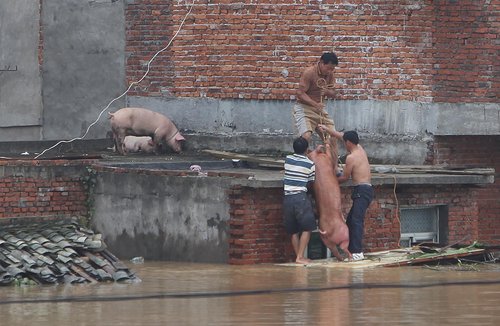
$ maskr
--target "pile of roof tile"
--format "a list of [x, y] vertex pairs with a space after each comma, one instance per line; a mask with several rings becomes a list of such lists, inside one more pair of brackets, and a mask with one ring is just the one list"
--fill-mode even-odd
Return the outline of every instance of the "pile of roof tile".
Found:
[[56, 222], [34, 223], [29, 224], [2, 226], [0, 230], [0, 286], [28, 280], [40, 284], [69, 283], [91, 283], [103, 281], [136, 281], [140, 280], [131, 271], [110, 252], [106, 248], [100, 234], [96, 234], [91, 230], [80, 226], [75, 222], [60, 221]]

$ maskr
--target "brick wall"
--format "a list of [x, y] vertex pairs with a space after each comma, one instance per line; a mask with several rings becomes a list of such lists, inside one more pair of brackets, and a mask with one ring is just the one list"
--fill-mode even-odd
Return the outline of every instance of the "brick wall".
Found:
[[[488, 243], [498, 243], [500, 227], [498, 216], [498, 188], [481, 188], [473, 186], [457, 185], [397, 185], [396, 196], [392, 185], [375, 186], [375, 199], [369, 208], [365, 221], [364, 245], [366, 252], [397, 248], [400, 231], [398, 208], [405, 206], [421, 206], [448, 205], [448, 242], [460, 241], [465, 235], [470, 235], [470, 242], [478, 239]], [[35, 216], [59, 216], [63, 217], [84, 216], [88, 214], [87, 198], [88, 192], [85, 188], [85, 181], [89, 174], [86, 168], [90, 163], [74, 161], [2, 161], [0, 165], [0, 218]], [[282, 188], [252, 188], [232, 185], [227, 196], [230, 208], [229, 235], [229, 264], [246, 264], [269, 263], [292, 261], [294, 257], [289, 237], [284, 230], [282, 216]], [[342, 188], [342, 211], [347, 215], [351, 205], [350, 188]], [[455, 139], [439, 139], [434, 148], [454, 148]], [[191, 172], [167, 171], [151, 171], [147, 173], [183, 176]], [[215, 173], [209, 176], [233, 177], [232, 174]], [[126, 169], [114, 169], [118, 174]], [[491, 196], [489, 191], [496, 191]]]
[[498, 34], [500, 1], [465, 1], [449, 0], [447, 1], [436, 1], [433, 13], [433, 46], [432, 51], [434, 60], [433, 67], [432, 85], [435, 102], [498, 102], [499, 79], [494, 76], [499, 74], [498, 55]]
[[[444, 205], [448, 205], [448, 243], [462, 240], [467, 234], [471, 237], [463, 243], [471, 243], [478, 238], [478, 206], [476, 202], [479, 190], [472, 186], [452, 185], [434, 185], [430, 186], [410, 185], [397, 185], [395, 196], [393, 185], [375, 186], [375, 198], [369, 208], [365, 219], [364, 250], [368, 252], [399, 248], [400, 233], [399, 210], [403, 206], [407, 207]], [[265, 189], [245, 188], [238, 187], [233, 189], [230, 195], [231, 215], [230, 226], [229, 263], [235, 264], [277, 263], [295, 260], [290, 241], [284, 230], [282, 218], [282, 188]], [[351, 206], [350, 188], [342, 188], [342, 210], [346, 217]]]
[[88, 211], [86, 203], [87, 197], [81, 178], [86, 170], [80, 165], [59, 161], [44, 162], [28, 161], [24, 162], [14, 161], [2, 161], [0, 165], [0, 218], [43, 216], [79, 217], [87, 216]]
[[431, 154], [434, 164], [464, 165], [469, 166], [494, 168], [496, 172], [495, 183], [490, 185], [486, 185], [477, 189], [478, 195], [479, 221], [479, 230], [478, 239], [482, 242], [493, 245], [500, 245], [500, 140], [500, 136], [436, 136], [434, 140], [433, 151]]
[[[498, 102], [495, 92], [499, 88], [496, 45], [500, 0], [423, 1], [375, 0], [366, 2], [329, 0], [323, 1], [268, 0], [244, 2], [195, 0], [193, 9], [170, 48], [158, 55], [152, 65], [150, 75], [129, 95], [288, 100], [292, 98], [303, 66], [316, 62], [321, 52], [334, 50], [340, 58], [336, 82], [339, 99], [403, 100], [429, 102]], [[146, 70], [146, 62], [169, 42], [188, 10], [185, 2], [176, 2], [149, 0], [137, 0], [126, 5], [126, 49], [127, 55], [126, 74], [128, 83], [138, 80]]]
[[229, 223], [230, 227], [229, 233], [230, 237], [229, 244], [229, 264], [251, 264], [284, 262], [291, 258], [293, 254], [293, 249], [287, 236], [283, 226], [282, 209], [283, 194], [282, 189], [271, 188], [261, 189], [234, 186], [229, 193], [230, 212], [231, 218]]
[[[366, 252], [399, 248], [400, 218], [399, 213], [401, 207], [424, 207], [442, 205], [448, 205], [448, 227], [447, 242], [452, 243], [460, 241], [466, 236], [470, 236], [468, 240], [461, 243], [471, 243], [478, 238], [478, 218], [477, 191], [476, 187], [457, 185], [430, 185], [426, 186], [416, 185], [398, 185], [396, 180], [396, 194], [392, 186], [375, 186], [375, 198], [370, 206], [365, 218], [365, 227], [364, 244]], [[351, 202], [344, 191], [343, 208], [346, 216], [350, 208]]]
[[[126, 5], [125, 17], [126, 27], [126, 47], [125, 52], [126, 58], [126, 71], [128, 84], [140, 80], [147, 70], [147, 63], [157, 51], [167, 46], [174, 32], [174, 25], [181, 22], [173, 20], [172, 5], [173, 1], [140, 0]], [[157, 96], [168, 95], [173, 86], [174, 74], [174, 67], [173, 56], [170, 46], [159, 56], [155, 59], [147, 78], [130, 90], [129, 95], [140, 95]]]

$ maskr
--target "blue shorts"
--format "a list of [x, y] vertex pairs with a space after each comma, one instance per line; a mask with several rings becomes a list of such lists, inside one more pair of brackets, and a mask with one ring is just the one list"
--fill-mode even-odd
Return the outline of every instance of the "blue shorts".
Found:
[[287, 234], [294, 234], [305, 231], [314, 231], [317, 227], [317, 225], [311, 201], [306, 192], [301, 192], [301, 193], [290, 195], [285, 195], [283, 204], [284, 224]]

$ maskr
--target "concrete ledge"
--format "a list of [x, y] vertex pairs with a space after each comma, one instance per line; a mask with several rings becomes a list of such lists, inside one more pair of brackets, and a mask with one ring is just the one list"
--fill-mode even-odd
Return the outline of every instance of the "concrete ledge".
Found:
[[[187, 154], [207, 149], [247, 154], [248, 153], [270, 154], [277, 156], [293, 152], [292, 143], [296, 135], [284, 133], [278, 134], [264, 134], [252, 133], [218, 134], [192, 133], [182, 132], [186, 139], [184, 150]], [[391, 136], [372, 138], [371, 136], [362, 134], [363, 145], [369, 154], [371, 163], [384, 164], [422, 164], [426, 158], [427, 145], [425, 141], [411, 138], [405, 139], [397, 139]], [[77, 140], [70, 143], [63, 142], [40, 157], [41, 159], [54, 158], [62, 155], [66, 156], [89, 155], [101, 153], [112, 153], [113, 141], [109, 138], [99, 139]], [[33, 157], [59, 142], [55, 141], [24, 141], [0, 142], [0, 156], [9, 157], [19, 157], [22, 153], [27, 152]], [[311, 147], [321, 142], [315, 137], [312, 142]], [[412, 155], [400, 156], [399, 152], [412, 153]]]
[[[48, 157], [53, 157], [57, 155], [77, 153], [77, 154], [107, 151], [107, 148], [112, 147], [113, 143], [111, 139], [90, 139], [86, 140], [77, 140], [70, 143], [62, 143], [44, 154], [41, 158]], [[32, 156], [41, 152], [53, 146], [58, 143], [57, 139], [52, 141], [22, 141], [0, 142], [0, 155], [8, 157], [18, 157], [21, 153], [28, 152]]]
[[[374, 186], [385, 185], [448, 185], [455, 184], [484, 185], [494, 183], [494, 175], [461, 175], [439, 174], [386, 174], [382, 175], [372, 175], [372, 183]], [[274, 172], [274, 177], [272, 176], [272, 172], [255, 172], [254, 175], [249, 177], [249, 179], [242, 179], [241, 183], [243, 186], [255, 188], [266, 188], [281, 187], [283, 186], [282, 173], [278, 172]], [[341, 187], [352, 187], [353, 185], [351, 181], [341, 184]]]

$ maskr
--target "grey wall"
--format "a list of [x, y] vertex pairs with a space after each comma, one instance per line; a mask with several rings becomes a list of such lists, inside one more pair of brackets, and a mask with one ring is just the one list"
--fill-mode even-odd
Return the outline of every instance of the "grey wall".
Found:
[[[404, 101], [393, 101], [354, 100], [350, 101], [328, 101], [327, 111], [334, 119], [338, 129], [355, 129], [381, 135], [390, 135], [394, 134], [423, 137], [428, 134], [443, 135], [495, 135], [500, 134], [500, 105], [491, 103], [474, 104], [423, 103]], [[166, 114], [174, 120], [180, 128], [184, 129], [214, 133], [259, 133], [272, 134], [295, 133], [291, 111], [294, 101], [221, 100], [202, 98], [185, 98], [133, 97], [129, 96], [126, 105], [134, 107], [145, 107]]]
[[15, 139], [20, 140], [28, 140], [39, 139], [42, 120], [42, 110], [41, 81], [38, 62], [39, 28], [39, 1], [25, 0], [17, 1], [0, 1], [0, 139], [5, 140]]
[[101, 233], [112, 252], [122, 258], [130, 258], [138, 255], [151, 260], [167, 260], [209, 262], [227, 262], [228, 257], [229, 207], [225, 192], [230, 186], [230, 178], [213, 178], [193, 176], [181, 177], [150, 175], [131, 173], [121, 173], [99, 172], [94, 197], [95, 210], [93, 223], [96, 230]]
[[[329, 101], [327, 111], [334, 120], [338, 130], [354, 129], [359, 132], [370, 156], [379, 163], [422, 164], [426, 157], [428, 141], [432, 140], [432, 135], [493, 135], [500, 134], [500, 106], [496, 104], [461, 104], [400, 102], [373, 101]], [[275, 136], [261, 139], [268, 145], [267, 150], [273, 149], [291, 152], [290, 141], [296, 133], [291, 112], [294, 102], [290, 101], [256, 101], [234, 100], [157, 98], [137, 97], [127, 97], [127, 105], [134, 107], [145, 107], [162, 113], [170, 117], [179, 128], [195, 132], [214, 133], [226, 137], [237, 137], [236, 140], [228, 141], [218, 149], [246, 151], [247, 146], [255, 146], [254, 135]], [[250, 140], [246, 143], [243, 138], [246, 136]], [[287, 141], [277, 140], [286, 136]]]
[[[124, 49], [125, 45], [124, 28], [124, 6], [122, 1], [43, 0], [42, 18], [44, 39], [43, 86], [43, 100], [44, 108], [43, 139], [49, 140], [60, 139], [69, 139], [82, 136], [88, 127], [111, 100], [125, 91]], [[107, 124], [107, 114], [103, 114], [96, 127], [91, 129], [87, 138], [104, 137]], [[123, 104], [119, 102], [114, 105], [119, 107]]]
[[[124, 1], [43, 0], [41, 9], [39, 0], [0, 1], [0, 70], [17, 67], [17, 71], [0, 71], [0, 141], [71, 139], [82, 136], [90, 125], [111, 100], [125, 91], [124, 49], [125, 45], [124, 30]], [[95, 128], [91, 129], [87, 138], [104, 138], [108, 122], [105, 113]], [[43, 46], [41, 67], [38, 61], [39, 45]], [[123, 106], [124, 98], [112, 106]]]

